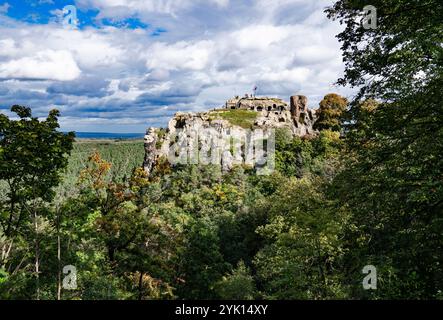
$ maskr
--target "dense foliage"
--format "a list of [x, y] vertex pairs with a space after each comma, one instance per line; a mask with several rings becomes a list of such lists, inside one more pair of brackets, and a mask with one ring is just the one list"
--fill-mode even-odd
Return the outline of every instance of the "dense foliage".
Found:
[[[350, 261], [371, 261], [380, 268], [380, 279], [385, 289], [374, 292], [374, 297], [389, 298], [433, 298], [442, 297], [443, 280], [442, 266], [443, 256], [443, 103], [443, 2], [436, 0], [403, 0], [357, 1], [342, 0], [337, 2], [328, 12], [330, 17], [339, 19], [347, 27], [339, 36], [346, 65], [344, 78], [338, 83], [359, 87], [360, 91], [348, 112], [345, 129], [347, 133], [346, 168], [335, 180], [336, 196], [351, 208], [353, 213], [348, 238], [348, 247], [352, 250], [346, 259]], [[356, 22], [363, 6], [369, 4], [377, 8], [377, 28], [368, 30]], [[373, 101], [360, 102], [367, 99], [376, 99], [379, 103]]]
[[346, 111], [348, 104], [348, 100], [336, 94], [329, 94], [324, 97], [324, 99], [320, 102], [320, 106], [317, 112], [318, 118], [313, 127], [318, 130], [323, 130], [327, 129], [335, 131], [341, 131], [341, 121], [343, 117], [343, 113]]
[[[443, 9], [440, 1], [394, 0], [375, 1], [340, 0], [327, 10], [328, 15], [344, 24], [346, 29], [339, 35], [347, 68], [340, 84], [358, 87], [361, 91], [351, 103], [336, 94], [328, 94], [320, 104], [318, 127], [320, 134], [302, 138], [293, 138], [285, 129], [276, 132], [276, 170], [271, 175], [259, 176], [250, 167], [238, 166], [226, 174], [217, 166], [171, 166], [162, 160], [149, 178], [138, 166], [143, 154], [141, 142], [100, 144], [73, 143], [73, 135], [56, 132], [58, 112], [52, 111], [44, 122], [32, 117], [29, 108], [13, 107], [20, 121], [0, 115], [0, 250], [0, 299], [391, 299], [406, 298], [443, 299], [443, 171], [443, 109], [442, 105], [443, 71]], [[378, 8], [378, 28], [366, 30], [360, 23], [362, 9], [368, 3]], [[372, 264], [377, 268], [378, 290], [364, 290], [362, 268]], [[63, 266], [73, 265], [77, 271], [77, 286], [71, 290], [63, 288]], [[230, 117], [249, 127], [252, 116], [236, 117], [231, 112]]]
[[[53, 203], [45, 206], [47, 214], [42, 218], [40, 236], [45, 245], [40, 247], [39, 297], [43, 299], [132, 299], [217, 298], [230, 299], [279, 298], [323, 298], [344, 296], [338, 278], [328, 264], [339, 260], [342, 254], [338, 240], [341, 229], [340, 223], [346, 216], [345, 211], [334, 211], [332, 203], [325, 207], [321, 184], [332, 174], [322, 164], [337, 157], [341, 143], [335, 133], [324, 131], [318, 139], [307, 140], [287, 138], [287, 132], [279, 131], [278, 135], [279, 163], [282, 173], [259, 177], [248, 167], [237, 167], [230, 173], [222, 174], [220, 166], [187, 166], [172, 168], [158, 166], [154, 175], [148, 178], [141, 169], [136, 169], [126, 177], [113, 174], [111, 162], [103, 159], [91, 146], [101, 149], [102, 143], [76, 143], [72, 157], [78, 159], [87, 152], [93, 151], [85, 161], [74, 161], [84, 168], [65, 170], [66, 181], [71, 181], [77, 174], [77, 182], [72, 193], [61, 192]], [[34, 243], [24, 235], [13, 244], [15, 249], [7, 260], [2, 260], [2, 278], [0, 292], [2, 298], [37, 299], [33, 255], [23, 250]], [[66, 265], [76, 266], [78, 273], [77, 289], [72, 291], [61, 288], [60, 268]], [[118, 161], [127, 150], [119, 143], [107, 143], [113, 157]], [[299, 154], [303, 160], [296, 169], [301, 179], [292, 176], [292, 153]], [[296, 233], [304, 236], [300, 240], [301, 250], [292, 251], [290, 240]], [[279, 272], [278, 260], [289, 264], [281, 275], [270, 276], [269, 272]], [[285, 289], [277, 284], [283, 281], [294, 281], [294, 287]], [[318, 230], [312, 231], [318, 218], [326, 223]], [[306, 212], [311, 212], [299, 226], [294, 220], [304, 216]], [[302, 274], [313, 265], [319, 266], [312, 274]], [[279, 246], [284, 246], [283, 257], [273, 250]], [[315, 257], [302, 265], [298, 264], [315, 252]], [[135, 153], [141, 146], [137, 143], [130, 143]], [[325, 281], [332, 282], [334, 289], [325, 288]], [[315, 239], [320, 233], [325, 237], [319, 244]], [[313, 284], [312, 294], [303, 292]], [[7, 209], [7, 202], [3, 202], [3, 210]], [[284, 198], [289, 201], [275, 201]]]

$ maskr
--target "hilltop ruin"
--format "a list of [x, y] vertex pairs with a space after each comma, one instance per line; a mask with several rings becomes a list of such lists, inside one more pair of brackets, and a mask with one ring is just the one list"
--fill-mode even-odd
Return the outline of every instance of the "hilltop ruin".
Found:
[[[144, 168], [146, 172], [150, 173], [160, 157], [168, 157], [171, 147], [178, 143], [177, 135], [183, 135], [182, 131], [186, 132], [184, 139], [192, 139], [188, 133], [192, 130], [196, 131], [208, 129], [212, 129], [216, 134], [234, 137], [239, 136], [244, 136], [252, 129], [261, 129], [266, 130], [278, 128], [286, 128], [295, 136], [305, 136], [317, 134], [313, 127], [316, 120], [316, 111], [309, 108], [307, 97], [300, 95], [291, 96], [289, 103], [277, 98], [246, 96], [244, 97], [235, 97], [226, 101], [225, 105], [221, 108], [199, 113], [176, 113], [170, 121], [165, 132], [155, 128], [149, 128], [145, 137], [145, 153]], [[221, 158], [221, 164], [224, 170], [229, 170], [233, 165], [233, 155], [228, 152], [224, 152]], [[246, 116], [249, 122], [240, 126], [235, 117], [241, 118]], [[185, 142], [186, 147], [194, 148], [191, 141]]]

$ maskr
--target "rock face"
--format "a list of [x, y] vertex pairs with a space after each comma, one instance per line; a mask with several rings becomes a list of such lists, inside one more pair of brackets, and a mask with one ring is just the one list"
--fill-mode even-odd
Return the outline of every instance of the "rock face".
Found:
[[144, 158], [144, 170], [148, 173], [152, 172], [153, 169], [157, 159], [158, 154], [156, 146], [158, 140], [158, 136], [157, 131], [155, 128], [149, 128], [146, 133], [144, 140], [145, 155]]
[[308, 108], [307, 103], [308, 101], [306, 96], [297, 95], [295, 96], [291, 96], [290, 101], [290, 110], [292, 119], [294, 119], [295, 133], [296, 135], [301, 136], [312, 134], [314, 133], [313, 125], [316, 120], [316, 114], [314, 110]]
[[[245, 139], [253, 145], [264, 138], [255, 135], [251, 130], [233, 124], [219, 114], [234, 109], [248, 110], [256, 113], [256, 117], [251, 128], [268, 133], [277, 128], [287, 128], [295, 136], [315, 135], [316, 131], [312, 128], [316, 120], [315, 111], [308, 108], [306, 96], [292, 96], [289, 105], [282, 100], [274, 98], [257, 98], [253, 97], [235, 98], [227, 101], [224, 110], [216, 110], [200, 113], [177, 113], [169, 122], [165, 133], [161, 135], [161, 129], [148, 128], [144, 141], [145, 145], [145, 151], [144, 168], [147, 173], [151, 173], [160, 157], [165, 157], [174, 165], [174, 161], [181, 163], [197, 164], [203, 162], [220, 164], [223, 171], [227, 171], [237, 164], [248, 164], [252, 165], [266, 156], [266, 151], [261, 154], [251, 154], [251, 150], [245, 150]], [[229, 139], [227, 146], [220, 149], [215, 153], [204, 149], [218, 146], [223, 139]], [[211, 154], [202, 162], [198, 155], [207, 151]]]
[[277, 98], [261, 97], [251, 97], [247, 96], [242, 98], [236, 97], [227, 101], [225, 105], [225, 109], [239, 109], [255, 111], [261, 112], [264, 111], [282, 111], [289, 110], [289, 106], [286, 102], [282, 100]]
[[304, 96], [296, 95], [298, 96], [291, 96], [290, 99], [290, 107], [291, 115], [295, 118], [299, 118], [301, 112], [305, 112], [305, 111], [307, 108], [307, 98]]

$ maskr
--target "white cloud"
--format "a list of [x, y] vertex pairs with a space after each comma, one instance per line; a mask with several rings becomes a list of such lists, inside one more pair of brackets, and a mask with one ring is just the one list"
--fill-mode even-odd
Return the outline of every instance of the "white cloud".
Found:
[[267, 49], [270, 45], [282, 42], [285, 39], [291, 35], [290, 27], [284, 26], [262, 25], [251, 25], [253, 26], [248, 26], [238, 31], [234, 31], [231, 35], [232, 40], [232, 44], [241, 49], [247, 49], [251, 50], [258, 49]]
[[[63, 29], [59, 27], [45, 28], [40, 27], [39, 30], [31, 31], [31, 35], [35, 35], [40, 34], [40, 39], [44, 38], [43, 42], [38, 43], [34, 42], [35, 45], [40, 48], [47, 46], [55, 50], [67, 50], [72, 53], [81, 68], [93, 68], [109, 66], [122, 62], [125, 58], [126, 50], [118, 44], [125, 41], [118, 37], [123, 36], [117, 29], [110, 28], [99, 31], [92, 29], [87, 29], [83, 31]], [[130, 49], [135, 50], [140, 48], [133, 39], [126, 39], [130, 44], [135, 46]]]
[[11, 6], [10, 4], [6, 2], [7, 3], [5, 3], [1, 5], [0, 6], [0, 13], [6, 13], [10, 10], [8, 9], [12, 7]]
[[13, 56], [17, 51], [14, 40], [10, 38], [6, 38], [8, 39], [4, 39], [0, 40], [0, 56]]
[[[332, 86], [343, 70], [339, 45], [335, 36], [342, 27], [324, 18], [323, 8], [331, 0], [261, 0], [241, 1], [215, 0], [138, 1], [134, 0], [76, 0], [78, 8], [99, 8], [99, 18], [106, 17], [113, 19], [137, 17], [151, 26], [146, 29], [130, 29], [105, 26], [101, 28], [86, 27], [78, 30], [67, 30], [53, 22], [46, 25], [32, 25], [11, 20], [6, 24], [0, 24], [0, 77], [14, 79], [0, 82], [0, 105], [8, 105], [17, 101], [42, 112], [55, 105], [66, 118], [62, 124], [74, 127], [78, 124], [104, 126], [125, 126], [127, 131], [142, 130], [147, 122], [163, 126], [175, 111], [194, 111], [222, 105], [225, 99], [250, 92], [257, 83], [260, 95], [277, 95], [287, 100], [292, 93], [308, 95], [311, 107], [315, 107], [322, 96], [332, 91], [341, 92]], [[150, 36], [157, 26], [168, 31], [157, 38]], [[83, 117], [96, 120], [90, 122], [77, 120]], [[26, 79], [45, 79], [45, 81], [26, 81]]]
[[92, 7], [99, 8], [103, 11], [101, 16], [106, 16], [118, 12], [119, 14], [130, 13], [161, 13], [175, 16], [179, 12], [190, 8], [194, 6], [198, 6], [205, 2], [220, 7], [225, 7], [229, 4], [229, 0], [79, 0], [75, 1], [81, 6], [86, 7]]
[[149, 69], [176, 70], [202, 70], [207, 66], [211, 52], [213, 48], [213, 41], [201, 41], [193, 43], [189, 43], [182, 41], [172, 44], [156, 43], [151, 46], [147, 55], [147, 60], [146, 64]]
[[65, 81], [77, 79], [81, 72], [73, 58], [72, 54], [67, 51], [44, 50], [37, 53], [33, 56], [25, 57], [18, 59], [5, 62], [0, 64], [0, 78], [33, 79], [41, 79]]
[[325, 64], [331, 64], [331, 62], [339, 56], [337, 50], [331, 50], [331, 48], [320, 44], [315, 44], [317, 45], [313, 45], [302, 47], [297, 49], [295, 53], [295, 59], [296, 63], [299, 63], [303, 65], [309, 65], [322, 63]]
[[309, 69], [304, 67], [301, 67], [288, 70], [270, 71], [262, 74], [259, 80], [263, 81], [267, 81], [279, 83], [281, 82], [288, 83], [294, 83], [294, 87], [296, 84], [301, 85], [308, 80], [308, 78], [313, 72]]

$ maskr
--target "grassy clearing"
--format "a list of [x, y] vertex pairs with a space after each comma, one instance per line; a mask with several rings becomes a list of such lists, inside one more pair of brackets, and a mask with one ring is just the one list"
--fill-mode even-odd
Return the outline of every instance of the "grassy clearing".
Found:
[[257, 112], [248, 110], [234, 109], [236, 110], [231, 110], [215, 111], [211, 113], [211, 116], [215, 116], [217, 119], [221, 119], [229, 121], [232, 125], [241, 127], [247, 129], [249, 129], [253, 127], [258, 114]]

